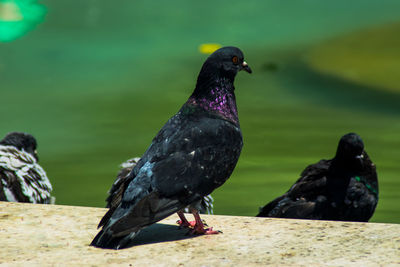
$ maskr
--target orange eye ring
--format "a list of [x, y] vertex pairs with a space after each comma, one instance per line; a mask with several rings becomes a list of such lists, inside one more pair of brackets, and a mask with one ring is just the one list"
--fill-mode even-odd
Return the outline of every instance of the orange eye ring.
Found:
[[239, 60], [237, 56], [233, 56], [232, 58], [232, 62], [235, 64], [238, 64]]

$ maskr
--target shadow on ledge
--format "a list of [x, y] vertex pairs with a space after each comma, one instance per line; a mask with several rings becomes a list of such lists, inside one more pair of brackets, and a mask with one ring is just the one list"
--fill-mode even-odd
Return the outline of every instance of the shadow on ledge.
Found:
[[125, 248], [129, 248], [134, 246], [138, 246], [147, 244], [167, 242], [174, 241], [182, 240], [197, 237], [197, 235], [193, 235], [189, 233], [190, 230], [186, 228], [182, 228], [178, 226], [170, 225], [168, 224], [156, 223], [140, 231], [137, 235]]

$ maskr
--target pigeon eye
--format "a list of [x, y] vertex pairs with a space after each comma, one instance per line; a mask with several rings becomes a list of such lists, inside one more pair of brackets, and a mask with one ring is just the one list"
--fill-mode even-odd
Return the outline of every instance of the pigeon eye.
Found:
[[237, 56], [233, 56], [232, 58], [232, 62], [235, 64], [238, 64], [239, 60]]

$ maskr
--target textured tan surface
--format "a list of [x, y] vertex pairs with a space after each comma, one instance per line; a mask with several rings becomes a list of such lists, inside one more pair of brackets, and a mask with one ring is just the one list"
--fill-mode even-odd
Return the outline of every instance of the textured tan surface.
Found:
[[180, 229], [174, 224], [178, 217], [174, 215], [148, 228], [136, 237], [136, 246], [119, 251], [94, 248], [87, 246], [97, 232], [96, 226], [106, 209], [50, 205], [24, 204], [0, 202], [0, 264], [10, 266], [55, 265], [62, 266], [91, 265], [95, 266], [108, 265], [137, 266], [216, 266], [290, 265], [319, 266], [333, 265], [354, 266], [400, 265], [400, 225], [392, 224], [360, 223], [296, 220], [224, 216], [201, 216], [215, 228], [223, 231], [223, 234], [208, 236], [186, 236], [187, 230]]

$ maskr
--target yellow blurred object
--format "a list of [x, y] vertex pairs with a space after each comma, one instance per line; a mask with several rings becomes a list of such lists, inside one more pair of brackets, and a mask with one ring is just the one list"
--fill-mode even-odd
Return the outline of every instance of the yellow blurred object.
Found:
[[206, 54], [210, 54], [217, 50], [218, 49], [222, 47], [220, 44], [212, 43], [210, 43], [200, 44], [199, 49], [200, 53]]
[[5, 3], [0, 2], [0, 20], [5, 21], [21, 21], [23, 18], [20, 9], [17, 4], [16, 4], [13, 2], [3, 2]]
[[10, 42], [15, 40], [23, 36], [33, 29], [39, 24], [44, 21], [45, 16], [47, 12], [46, 7], [42, 5], [37, 3], [38, 0], [0, 0], [0, 42]]

